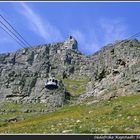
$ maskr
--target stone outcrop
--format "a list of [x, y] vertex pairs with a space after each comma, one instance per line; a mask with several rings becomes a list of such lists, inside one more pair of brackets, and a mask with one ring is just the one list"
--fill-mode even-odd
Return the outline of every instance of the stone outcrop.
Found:
[[48, 103], [52, 106], [62, 106], [65, 100], [65, 88], [62, 81], [60, 88], [55, 90], [49, 90], [45, 88], [44, 84], [50, 73], [60, 80], [60, 81], [66, 78], [73, 79], [89, 79], [86, 88], [86, 92], [77, 97], [81, 100], [91, 96], [93, 96], [97, 99], [109, 99], [113, 97], [119, 96], [140, 93], [140, 42], [137, 40], [125, 40], [108, 45], [102, 48], [101, 50], [90, 56], [86, 56], [78, 51], [78, 45], [76, 40], [71, 36], [66, 41], [52, 44], [41, 45], [36, 47], [28, 48], [21, 49], [14, 53], [0, 54], [0, 101], [19, 102], [39, 102]]
[[91, 63], [90, 69], [91, 79], [87, 86], [87, 91], [84, 95], [80, 95], [80, 99], [85, 99], [86, 97], [93, 96], [98, 99], [110, 99], [114, 97], [140, 93], [140, 89], [139, 91], [140, 85], [140, 42], [137, 40], [122, 40], [124, 41], [117, 42], [113, 44], [110, 44], [105, 47], [100, 51], [93, 55], [88, 58]]

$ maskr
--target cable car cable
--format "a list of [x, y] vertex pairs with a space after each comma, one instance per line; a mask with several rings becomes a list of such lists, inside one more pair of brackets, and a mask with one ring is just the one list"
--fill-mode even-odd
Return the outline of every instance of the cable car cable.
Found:
[[10, 36], [12, 36], [10, 37], [14, 40], [23, 48], [25, 46], [21, 46], [23, 45], [18, 41], [7, 31], [1, 26], [0, 27], [3, 31], [4, 31]]
[[18, 31], [5, 19], [0, 13], [0, 17], [13, 29], [22, 39], [27, 45], [31, 47], [31, 46], [23, 37], [19, 32], [18, 34]]
[[0, 22], [10, 33], [11, 33], [19, 40], [21, 41], [19, 42], [23, 42], [21, 43], [25, 45], [24, 46], [28, 45], [26, 44], [14, 33], [1, 21]]

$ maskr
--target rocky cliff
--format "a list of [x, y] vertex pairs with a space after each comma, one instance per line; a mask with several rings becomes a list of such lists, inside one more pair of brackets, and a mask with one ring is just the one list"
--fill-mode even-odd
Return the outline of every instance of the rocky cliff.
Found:
[[91, 64], [89, 65], [91, 81], [87, 83], [87, 90], [85, 94], [81, 95], [82, 98], [85, 98], [89, 96], [93, 96], [98, 99], [111, 99], [118, 96], [123, 96], [132, 94], [136, 94], [140, 92], [140, 42], [137, 40], [122, 40], [124, 41], [117, 42], [113, 44], [110, 44], [106, 46], [101, 50], [95, 54], [89, 57], [88, 62]]
[[[117, 42], [113, 44], [109, 44], [96, 53], [91, 56], [86, 56], [78, 51], [78, 45], [76, 40], [71, 36], [67, 40], [58, 43], [42, 45], [30, 48], [21, 49], [14, 53], [0, 54], [0, 101], [19, 102], [25, 103], [32, 102], [38, 102], [49, 103], [54, 106], [62, 106], [65, 100], [68, 93], [73, 96], [72, 92], [77, 93], [76, 96], [78, 101], [93, 96], [97, 99], [109, 99], [120, 96], [139, 93], [140, 91], [140, 42], [137, 40], [125, 40]], [[48, 77], [50, 73], [58, 79], [60, 83], [60, 88], [53, 90], [46, 89], [44, 84]]]

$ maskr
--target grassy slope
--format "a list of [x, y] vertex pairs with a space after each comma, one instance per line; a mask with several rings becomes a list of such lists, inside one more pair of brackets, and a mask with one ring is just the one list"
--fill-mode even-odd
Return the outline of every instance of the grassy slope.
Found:
[[86, 85], [88, 81], [88, 79], [79, 80], [65, 79], [64, 78], [63, 82], [66, 89], [69, 93], [73, 96], [84, 93], [86, 90]]
[[120, 97], [111, 101], [108, 101], [100, 102], [96, 104], [87, 104], [88, 100], [82, 104], [78, 105], [67, 105], [63, 108], [55, 112], [47, 114], [44, 114], [32, 115], [26, 119], [25, 120], [14, 123], [8, 123], [3, 126], [0, 127], [0, 133], [140, 133], [140, 110], [139, 112], [140, 104], [140, 94], [137, 95], [121, 97]]

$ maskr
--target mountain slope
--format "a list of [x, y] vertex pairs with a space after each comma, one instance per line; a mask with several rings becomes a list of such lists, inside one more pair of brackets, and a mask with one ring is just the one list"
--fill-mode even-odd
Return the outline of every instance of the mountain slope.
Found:
[[[95, 103], [91, 103], [88, 99], [81, 104], [73, 105], [68, 105], [63, 108], [51, 113], [47, 114], [43, 114], [33, 115], [31, 111], [31, 113], [17, 114], [19, 113], [8, 113], [14, 116], [18, 114], [18, 117], [27, 115], [31, 117], [29, 117], [24, 120], [20, 120], [17, 122], [5, 122], [1, 125], [0, 129], [0, 133], [47, 133], [45, 134], [52, 133], [63, 133], [72, 133], [77, 134], [84, 133], [107, 133], [105, 134], [112, 133], [135, 133], [139, 134], [140, 132], [140, 114], [139, 110], [140, 104], [140, 94], [136, 94], [138, 95], [120, 97], [116, 99], [110, 100], [112, 101], [107, 101]], [[3, 114], [1, 117], [0, 118], [2, 118]]]
[[[124, 40], [110, 44], [109, 44], [96, 53], [90, 56], [86, 56], [78, 51], [78, 42], [71, 36], [63, 42], [38, 46], [30, 48], [25, 48], [13, 53], [0, 54], [0, 131], [2, 133], [139, 133], [140, 131], [139, 113], [140, 81], [140, 42], [137, 40]], [[51, 73], [59, 82], [59, 88], [55, 89], [49, 89], [45, 88], [45, 82]]]
[[[140, 53], [140, 42], [137, 40], [125, 40], [108, 45], [103, 48], [98, 52], [90, 56], [86, 56], [82, 54], [78, 51], [78, 44], [76, 40], [71, 36], [66, 41], [57, 43], [44, 45], [36, 47], [30, 48], [21, 49], [14, 53], [2, 54], [0, 56], [0, 100], [4, 101], [20, 103], [49, 103], [53, 106], [61, 106], [64, 104], [66, 92], [67, 93], [72, 96], [79, 95], [78, 100], [79, 101], [91, 96], [94, 96], [97, 100], [108, 99], [119, 96], [125, 95], [134, 94], [140, 91]], [[44, 83], [48, 77], [50, 73], [56, 77], [60, 82], [60, 88], [56, 90], [50, 90], [46, 89]]]

